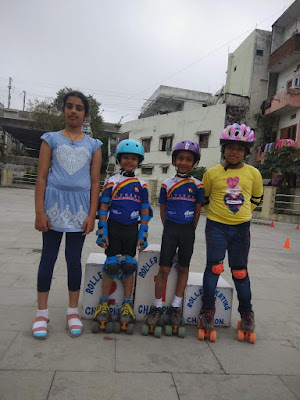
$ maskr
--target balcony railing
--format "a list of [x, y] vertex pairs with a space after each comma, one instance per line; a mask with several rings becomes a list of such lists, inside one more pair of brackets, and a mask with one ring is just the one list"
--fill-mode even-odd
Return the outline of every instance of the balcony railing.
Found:
[[295, 52], [299, 52], [300, 50], [300, 34], [295, 34], [282, 45], [272, 53], [271, 53], [269, 57], [268, 68], [269, 70], [276, 66], [278, 64], [285, 58], [289, 57], [291, 55]]
[[283, 92], [278, 93], [270, 98], [270, 103], [268, 102], [269, 107], [265, 109], [265, 115], [270, 114], [275, 112], [279, 113], [282, 109], [291, 110], [294, 108], [299, 108], [300, 106], [300, 88], [291, 88]]

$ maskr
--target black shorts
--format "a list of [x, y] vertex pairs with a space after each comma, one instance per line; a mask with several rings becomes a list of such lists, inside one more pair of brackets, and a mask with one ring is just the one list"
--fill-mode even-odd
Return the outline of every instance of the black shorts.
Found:
[[180, 224], [170, 221], [166, 220], [163, 232], [161, 249], [159, 265], [164, 266], [171, 267], [173, 263], [172, 262], [176, 253], [177, 248], [178, 250], [178, 261], [179, 265], [185, 267], [189, 267], [191, 258], [193, 253], [194, 242], [195, 238], [195, 227], [194, 223], [184, 224]]
[[128, 224], [123, 224], [110, 219], [108, 219], [108, 233], [109, 245], [107, 249], [105, 250], [105, 254], [109, 257], [119, 254], [128, 255], [134, 257], [136, 254], [136, 249], [138, 237], [138, 223]]

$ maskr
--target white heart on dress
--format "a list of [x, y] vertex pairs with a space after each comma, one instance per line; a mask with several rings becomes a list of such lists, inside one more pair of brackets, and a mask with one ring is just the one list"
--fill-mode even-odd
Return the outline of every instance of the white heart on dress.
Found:
[[72, 175], [78, 171], [88, 162], [90, 155], [87, 149], [84, 147], [73, 148], [67, 145], [62, 145], [56, 149], [56, 156], [59, 163], [64, 170], [70, 175]]

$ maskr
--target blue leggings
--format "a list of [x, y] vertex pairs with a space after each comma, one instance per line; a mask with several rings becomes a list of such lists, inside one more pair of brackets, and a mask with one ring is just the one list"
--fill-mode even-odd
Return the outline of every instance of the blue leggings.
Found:
[[[58, 254], [62, 238], [63, 232], [59, 232], [52, 230], [43, 233], [43, 245], [42, 254], [39, 266], [38, 274], [37, 287], [38, 292], [48, 292], [50, 289], [54, 267]], [[81, 232], [67, 232], [66, 235], [65, 252], [65, 256], [67, 264], [68, 278], [68, 289], [71, 291], [76, 291], [80, 290], [82, 274], [81, 263], [81, 255], [85, 237]]]
[[[205, 232], [206, 238], [207, 258], [207, 262], [203, 280], [203, 306], [210, 308], [214, 307], [215, 301], [215, 291], [219, 277], [219, 275], [215, 274], [211, 271], [212, 266], [223, 262], [227, 250], [228, 253], [228, 261], [231, 272], [235, 269], [243, 268], [247, 270], [248, 257], [250, 246], [250, 221], [236, 225], [229, 225], [220, 223], [207, 219]], [[243, 280], [233, 278], [239, 302], [239, 311], [252, 311], [250, 282], [248, 272], [246, 276]]]

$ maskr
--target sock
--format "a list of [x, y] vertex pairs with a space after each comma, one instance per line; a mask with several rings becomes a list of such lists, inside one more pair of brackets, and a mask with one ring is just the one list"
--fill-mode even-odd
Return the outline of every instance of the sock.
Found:
[[155, 298], [154, 302], [154, 306], [158, 308], [162, 308], [162, 298], [159, 299]]
[[[47, 321], [43, 320], [40, 320], [33, 323], [32, 331], [34, 336], [39, 339], [45, 339], [47, 336]], [[39, 310], [39, 308], [36, 313], [36, 318], [42, 317], [48, 319], [49, 315], [48, 309]]]
[[78, 336], [82, 333], [83, 325], [79, 317], [73, 317], [69, 318], [69, 316], [76, 315], [78, 315], [78, 308], [72, 308], [68, 307], [67, 311], [68, 321], [69, 331], [72, 336]]
[[132, 301], [131, 296], [124, 296], [124, 303], [131, 303]]
[[173, 298], [172, 306], [177, 308], [181, 306], [182, 302], [182, 297], [179, 297], [175, 295], [174, 300]]
[[100, 300], [101, 302], [105, 302], [109, 301], [109, 295], [102, 295]]
[[36, 317], [43, 317], [47, 318], [49, 317], [49, 313], [48, 309], [40, 310], [38, 308], [36, 315]]

